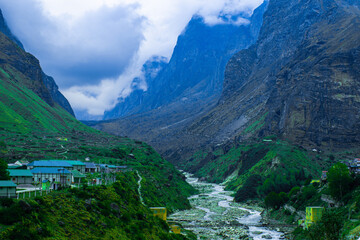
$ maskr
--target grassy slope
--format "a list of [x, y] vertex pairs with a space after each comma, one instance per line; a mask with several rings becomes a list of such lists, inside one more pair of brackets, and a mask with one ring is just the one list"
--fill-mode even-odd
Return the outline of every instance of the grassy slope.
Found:
[[153, 217], [149, 209], [141, 204], [138, 193], [133, 189], [133, 185], [136, 184], [136, 180], [131, 173], [122, 173], [117, 176], [119, 181], [108, 187], [102, 186], [54, 192], [49, 195], [43, 197], [39, 197], [34, 200], [20, 201], [13, 203], [10, 207], [0, 208], [1, 215], [0, 220], [1, 223], [12, 224], [0, 233], [0, 239], [112, 239], [187, 239], [186, 237], [169, 233], [169, 228], [165, 222], [157, 217]]
[[[78, 159], [83, 160], [87, 157], [96, 162], [116, 164], [125, 164], [139, 170], [144, 179], [159, 187], [144, 192], [149, 195], [148, 199], [152, 199], [153, 203], [167, 207], [171, 210], [188, 208], [190, 206], [187, 197], [195, 190], [183, 180], [180, 173], [149, 146], [141, 142], [134, 141], [130, 139], [118, 137], [103, 133], [86, 126], [78, 121], [58, 105], [51, 107], [27, 87], [32, 80], [8, 64], [0, 64], [0, 142], [6, 143], [6, 151], [0, 153], [0, 157], [9, 162], [19, 159], [33, 160], [38, 159]], [[67, 141], [57, 140], [60, 138], [67, 138]], [[128, 156], [131, 152], [135, 157]]]
[[[236, 191], [241, 188], [249, 177], [256, 174], [262, 176], [263, 182], [260, 187], [266, 186], [265, 180], [275, 176], [285, 176], [288, 180], [297, 170], [304, 169], [306, 177], [310, 174], [315, 179], [320, 179], [321, 171], [326, 170], [336, 161], [352, 159], [357, 154], [351, 150], [336, 153], [316, 152], [292, 145], [284, 141], [275, 140], [275, 137], [269, 137], [265, 141], [260, 141], [251, 143], [232, 146], [225, 146], [215, 149], [211, 152], [204, 152], [200, 151], [181, 165], [182, 168], [195, 174], [197, 177], [204, 178], [209, 181], [221, 183], [225, 181], [227, 189]], [[298, 187], [299, 192], [294, 191], [287, 193], [289, 200], [285, 203], [295, 209], [295, 213], [291, 213], [288, 209], [283, 206], [278, 210], [268, 210], [265, 215], [270, 222], [274, 222], [274, 219], [287, 224], [297, 224], [297, 220], [304, 218], [306, 206], [323, 206], [327, 208], [329, 204], [321, 199], [322, 195], [329, 195], [329, 191], [327, 187], [313, 187], [311, 183], [309, 186]], [[330, 210], [342, 217], [341, 221], [343, 226], [340, 231], [342, 237], [352, 235], [360, 236], [360, 229], [358, 226], [360, 222], [360, 188], [358, 187], [346, 197], [347, 203], [343, 206]], [[305, 231], [297, 229], [294, 235], [295, 239], [310, 239]], [[257, 199], [261, 205], [266, 195], [258, 195]], [[313, 239], [323, 239], [321, 237]], [[269, 142], [270, 138], [274, 140]], [[259, 187], [256, 191], [259, 193]]]
[[331, 162], [330, 160], [321, 161], [317, 156], [311, 156], [312, 154], [303, 149], [292, 145], [283, 141], [275, 140], [271, 142], [260, 142], [244, 144], [233, 146], [228, 150], [219, 148], [212, 152], [207, 153], [199, 152], [181, 166], [186, 170], [194, 173], [199, 177], [205, 177], [208, 181], [217, 182], [222, 182], [227, 180], [228, 189], [237, 190], [246, 180], [251, 175], [258, 174], [264, 177], [274, 173], [285, 174], [290, 173], [289, 169], [298, 170], [304, 168], [306, 175], [310, 174], [315, 177], [319, 177], [322, 169], [327, 169]]

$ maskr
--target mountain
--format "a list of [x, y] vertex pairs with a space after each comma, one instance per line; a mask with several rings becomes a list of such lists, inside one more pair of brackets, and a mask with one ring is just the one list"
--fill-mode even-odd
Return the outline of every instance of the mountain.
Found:
[[[144, 71], [146, 83], [148, 87], [146, 91], [136, 91], [123, 101], [122, 101], [112, 110], [105, 113], [104, 120], [113, 119], [133, 114], [141, 113], [177, 102], [183, 104], [183, 102], [190, 102], [197, 105], [202, 102], [207, 102], [211, 99], [219, 97], [221, 93], [223, 80], [223, 73], [227, 62], [233, 54], [242, 49], [246, 48], [256, 40], [262, 20], [262, 14], [266, 6], [266, 2], [254, 12], [253, 16], [248, 20], [252, 23], [248, 25], [236, 25], [227, 23], [216, 25], [208, 25], [201, 16], [194, 16], [188, 24], [183, 33], [179, 36], [172, 56], [168, 64], [164, 64], [164, 59], [157, 57], [147, 62], [144, 66]], [[191, 110], [196, 112], [196, 107]], [[130, 109], [125, 111], [122, 109]]]
[[[158, 59], [146, 63], [145, 72], [148, 87], [147, 91], [138, 90], [133, 93], [132, 98], [126, 99], [114, 109], [119, 113], [109, 112], [104, 115], [109, 118], [114, 118], [124, 113], [126, 109], [128, 115], [115, 120], [107, 120], [99, 123], [91, 122], [86, 123], [100, 130], [149, 142], [153, 146], [159, 151], [163, 153], [168, 150], [170, 145], [180, 149], [187, 144], [187, 137], [195, 140], [194, 136], [183, 136], [187, 133], [183, 129], [197, 118], [211, 109], [217, 102], [221, 94], [225, 67], [227, 62], [234, 53], [249, 46], [256, 41], [262, 22], [262, 17], [267, 5], [267, 0], [260, 7], [256, 9], [251, 17], [249, 25], [241, 26], [225, 24], [210, 26], [199, 16], [194, 16], [184, 31], [179, 37], [171, 59], [168, 64], [158, 63]], [[139, 104], [133, 107], [132, 103]], [[147, 72], [156, 74], [146, 74]]]
[[192, 124], [188, 129], [193, 134], [204, 136], [214, 144], [223, 142], [230, 138], [236, 138], [241, 141], [254, 137], [261, 137], [274, 134], [301, 145], [334, 148], [355, 146], [359, 141], [359, 55], [360, 37], [359, 33], [360, 21], [359, 2], [346, 0], [338, 1], [270, 1], [268, 8], [264, 15], [264, 22], [257, 42], [248, 49], [241, 51], [231, 58], [226, 68], [224, 86], [221, 98], [217, 106], [202, 118]]
[[[74, 116], [67, 111], [52, 97], [56, 92], [56, 85], [52, 85], [53, 79], [48, 76], [46, 83], [38, 60], [33, 56], [25, 51], [0, 31], [0, 159], [10, 163], [19, 160], [60, 159], [75, 159], [84, 160], [88, 158], [97, 163], [120, 165], [126, 165], [131, 169], [137, 170], [142, 177], [144, 189], [144, 201], [148, 200], [147, 204], [167, 207], [169, 211], [191, 207], [187, 199], [194, 190], [184, 179], [182, 174], [176, 170], [174, 166], [159, 155], [153, 148], [142, 142], [103, 133], [87, 126], [76, 120]], [[52, 89], [52, 94], [48, 88]], [[137, 189], [137, 185], [132, 188]]]
[[[192, 102], [188, 110], [192, 113], [194, 106], [198, 109], [197, 114], [187, 115], [175, 110], [171, 114], [165, 114], [164, 107], [142, 114], [127, 117], [116, 121], [99, 123], [96, 127], [103, 130], [146, 140], [172, 161], [188, 158], [199, 149], [208, 149], [214, 146], [232, 141], [239, 142], [254, 140], [267, 136], [275, 135], [294, 144], [310, 148], [323, 148], [332, 151], [356, 146], [359, 141], [359, 43], [359, 2], [350, 0], [334, 1], [269, 1], [265, 12], [259, 36], [253, 45], [236, 53], [228, 62], [226, 66], [224, 82], [220, 98], [208, 99], [201, 104]], [[167, 95], [165, 91], [158, 95]], [[156, 96], [160, 99], [165, 96]]]
[[43, 72], [41, 68], [38, 60], [30, 54], [26, 53], [22, 44], [12, 33], [8, 27], [0, 9], [0, 22], [1, 42], [1, 52], [0, 63], [3, 69], [6, 68], [13, 68], [15, 69], [28, 78], [35, 80], [36, 81], [28, 81], [27, 87], [32, 90], [41, 98], [52, 107], [56, 103], [62, 107], [72, 115], [74, 116], [74, 113], [69, 103], [65, 97], [58, 91], [58, 87], [52, 77], [48, 76]]
[[[129, 96], [124, 99], [119, 99], [120, 102], [111, 110], [104, 113], [104, 119], [115, 119], [124, 116], [130, 115], [138, 112], [143, 110], [140, 109], [148, 102], [143, 101], [151, 96], [145, 92], [142, 85], [142, 80], [139, 78], [134, 79], [131, 87], [132, 88], [132, 92]], [[158, 75], [161, 70], [165, 67], [167, 63], [167, 59], [163, 57], [155, 56], [148, 60], [143, 66], [142, 70], [143, 76], [147, 85], [152, 86], [154, 85], [154, 81]], [[80, 118], [85, 119], [92, 120], [87, 118]]]

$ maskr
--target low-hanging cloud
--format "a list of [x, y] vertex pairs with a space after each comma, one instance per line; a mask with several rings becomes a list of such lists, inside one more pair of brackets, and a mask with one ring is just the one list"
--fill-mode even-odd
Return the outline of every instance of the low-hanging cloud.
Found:
[[[178, 37], [194, 14], [202, 16], [207, 24], [211, 25], [220, 24], [248, 24], [247, 19], [240, 17], [234, 19], [230, 16], [250, 16], [255, 8], [261, 4], [264, 0], [174, 0], [170, 1], [162, 0], [74, 0], [70, 1], [62, 0], [55, 0], [51, 2], [43, 0], [18, 0], [14, 1], [0, 0], [0, 6], [7, 21], [14, 34], [21, 40], [27, 50], [34, 54], [40, 60], [45, 72], [53, 76], [64, 94], [69, 100], [75, 111], [86, 111], [91, 115], [102, 115], [105, 110], [109, 110], [116, 105], [117, 99], [127, 97], [131, 92], [131, 83], [134, 78], [141, 75], [141, 68], [144, 62], [155, 55], [170, 58]], [[72, 11], [67, 13], [55, 8], [63, 4], [74, 4]], [[81, 14], [76, 15], [76, 8], [83, 9]], [[58, 10], [56, 15], [50, 13], [53, 9]], [[89, 9], [84, 10], [85, 4]]]
[[141, 26], [144, 18], [135, 13], [137, 5], [133, 4], [123, 5], [118, 5], [113, 7], [103, 6], [95, 10], [88, 12], [79, 18], [74, 20], [72, 16], [64, 15], [53, 17], [46, 14], [40, 3], [34, 0], [23, 0], [11, 1], [1, 0], [0, 6], [3, 10], [5, 17], [13, 32], [17, 35], [24, 45], [26, 49], [40, 59], [42, 66], [47, 73], [53, 75], [62, 89], [69, 88], [75, 84], [79, 86], [93, 84], [99, 84], [101, 79], [110, 78], [115, 78], [121, 74], [125, 70], [129, 63], [129, 61], [137, 51], [143, 38]]

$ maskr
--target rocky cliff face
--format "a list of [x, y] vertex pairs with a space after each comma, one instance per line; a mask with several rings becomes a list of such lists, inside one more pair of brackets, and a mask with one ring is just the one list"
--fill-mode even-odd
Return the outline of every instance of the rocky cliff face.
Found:
[[[219, 100], [208, 101], [203, 106], [210, 103], [214, 105], [210, 108], [202, 108], [200, 114], [182, 120], [153, 130], [150, 122], [156, 122], [150, 115], [132, 116], [117, 122], [101, 124], [100, 128], [113, 132], [117, 125], [128, 130], [117, 132], [126, 135], [130, 133], [134, 137], [147, 140], [166, 156], [174, 161], [185, 158], [198, 150], [235, 140], [240, 141], [255, 139], [270, 135], [276, 135], [299, 145], [307, 147], [321, 147], [333, 150], [358, 145], [360, 133], [360, 94], [359, 90], [360, 42], [360, 2], [351, 0], [331, 0], [327, 1], [317, 0], [270, 0], [264, 18], [258, 39], [254, 45], [235, 54], [226, 65], [223, 89]], [[175, 110], [170, 116], [177, 115]], [[143, 127], [132, 127], [137, 124]]]
[[135, 88], [136, 91], [126, 99], [121, 100], [119, 104], [112, 110], [105, 113], [104, 119], [113, 119], [133, 114], [137, 114], [176, 103], [190, 102], [197, 107], [192, 109], [195, 113], [198, 106], [202, 102], [206, 103], [220, 96], [224, 77], [224, 72], [226, 64], [232, 55], [242, 49], [246, 48], [256, 41], [262, 21], [262, 15], [267, 5], [267, 1], [256, 10], [250, 20], [252, 24], [244, 26], [238, 26], [230, 24], [226, 24], [210, 26], [204, 23], [204, 19], [199, 16], [194, 16], [184, 31], [179, 37], [172, 56], [168, 64], [164, 64], [164, 59], [155, 58], [144, 65], [144, 74], [156, 72], [155, 76], [147, 76], [146, 80], [148, 87], [146, 91], [139, 90]]
[[299, 144], [339, 147], [359, 142], [359, 67], [359, 38], [360, 20], [359, 3], [354, 1], [323, 1], [319, 0], [303, 1], [279, 1], [270, 1], [268, 9], [264, 15], [264, 22], [257, 43], [248, 49], [239, 52], [228, 63], [225, 73], [224, 89], [219, 104], [204, 117], [195, 122], [188, 130], [193, 134], [204, 136], [214, 144], [223, 142], [230, 138], [247, 139], [251, 137], [261, 137], [267, 135], [276, 134]]
[[15, 69], [20, 72], [29, 79], [32, 79], [33, 81], [25, 83], [27, 87], [34, 92], [47, 103], [52, 107], [56, 103], [58, 104], [74, 116], [74, 113], [69, 103], [65, 97], [58, 91], [58, 87], [52, 77], [46, 75], [42, 70], [38, 60], [35, 57], [28, 53], [26, 53], [20, 41], [13, 35], [8, 27], [0, 9], [0, 50], [1, 48], [0, 57], [0, 65], [7, 65], [10, 67]]

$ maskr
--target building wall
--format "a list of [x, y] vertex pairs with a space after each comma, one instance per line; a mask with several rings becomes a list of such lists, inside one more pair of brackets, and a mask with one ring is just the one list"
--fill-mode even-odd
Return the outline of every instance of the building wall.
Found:
[[16, 198], [16, 187], [0, 187], [0, 197], [3, 198], [9, 197], [12, 198]]
[[71, 174], [65, 174], [61, 173], [57, 174], [49, 174], [33, 173], [34, 177], [34, 182], [37, 183], [41, 182], [44, 180], [48, 180], [51, 182], [57, 182], [62, 184], [61, 177], [61, 176], [65, 177], [65, 183], [63, 184], [69, 185], [71, 184], [72, 176]]
[[16, 184], [32, 184], [33, 182], [33, 177], [29, 177], [15, 176], [11, 176], [11, 180]]
[[85, 173], [85, 165], [75, 165], [73, 166], [75, 171], [76, 170], [77, 170], [82, 173]]

